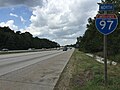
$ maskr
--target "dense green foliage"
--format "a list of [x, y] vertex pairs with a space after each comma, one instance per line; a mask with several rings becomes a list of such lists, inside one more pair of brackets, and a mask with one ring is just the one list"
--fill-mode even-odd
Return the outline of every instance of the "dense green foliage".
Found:
[[[96, 28], [95, 24], [95, 20], [96, 16], [94, 19], [89, 18], [88, 20], [87, 29], [84, 35], [77, 38], [77, 44], [79, 44], [80, 51], [81, 50], [85, 52], [89, 52], [91, 53], [102, 52], [103, 50], [103, 36]], [[113, 11], [109, 11], [108, 13], [115, 13], [118, 17], [118, 23], [119, 21], [117, 29], [111, 34], [107, 36], [107, 44], [108, 56], [114, 56], [114, 57], [118, 54], [120, 53], [120, 23], [119, 25], [120, 21], [120, 0], [106, 0], [107, 3], [113, 3], [115, 7], [115, 11], [111, 12]], [[100, 12], [100, 10], [98, 13], [102, 14], [103, 12], [104, 11]], [[102, 0], [102, 4], [103, 3], [105, 2]], [[120, 60], [113, 60], [116, 61], [120, 61]]]
[[37, 37], [33, 37], [32, 34], [31, 34], [28, 32], [22, 33], [19, 31], [15, 32], [8, 27], [0, 27], [0, 50], [4, 48], [6, 48], [10, 50], [23, 50], [31, 48], [39, 49], [44, 48], [53, 48], [61, 46], [57, 43], [52, 41], [51, 41], [47, 39], [40, 39]]

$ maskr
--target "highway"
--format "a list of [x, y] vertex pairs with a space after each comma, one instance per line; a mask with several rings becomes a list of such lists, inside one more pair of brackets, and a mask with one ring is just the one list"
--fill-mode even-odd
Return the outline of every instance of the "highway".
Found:
[[74, 50], [74, 49], [66, 51], [58, 50], [47, 51], [35, 52], [22, 53], [10, 54], [0, 55], [0, 90], [53, 90], [54, 87], [60, 75], [70, 58]]

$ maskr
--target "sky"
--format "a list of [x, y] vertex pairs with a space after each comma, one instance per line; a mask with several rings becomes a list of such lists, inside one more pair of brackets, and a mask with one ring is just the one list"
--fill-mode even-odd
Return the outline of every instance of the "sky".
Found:
[[1, 27], [5, 26], [9, 26], [12, 30], [24, 32], [30, 32], [34, 37], [36, 36], [40, 38], [46, 38], [50, 40], [54, 41], [60, 44], [60, 45], [75, 44], [76, 42], [76, 38], [83, 35], [84, 34], [86, 30], [86, 26], [88, 18], [94, 18], [96, 15], [98, 10], [98, 6], [97, 3], [101, 1], [99, 0], [0, 0], [0, 25]]

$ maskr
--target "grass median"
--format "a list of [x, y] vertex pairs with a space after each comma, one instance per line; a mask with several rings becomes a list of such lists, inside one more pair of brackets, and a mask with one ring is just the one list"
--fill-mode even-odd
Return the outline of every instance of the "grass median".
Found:
[[98, 62], [93, 58], [88, 56], [86, 56], [86, 54], [77, 50], [75, 50], [71, 58], [61, 75], [54, 89], [55, 90], [120, 90], [120, 64], [115, 65], [117, 66], [112, 66], [108, 65], [108, 84], [109, 85], [105, 86], [104, 81], [104, 64], [102, 64]]

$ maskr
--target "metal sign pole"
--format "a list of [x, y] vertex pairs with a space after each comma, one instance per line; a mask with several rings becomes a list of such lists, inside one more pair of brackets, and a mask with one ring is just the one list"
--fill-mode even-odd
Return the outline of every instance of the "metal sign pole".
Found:
[[[105, 85], [107, 85], [107, 35], [104, 35], [104, 73]], [[107, 11], [104, 11], [104, 14], [107, 14]]]
[[107, 85], [107, 35], [104, 35], [104, 73], [105, 85]]

